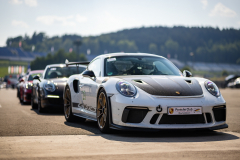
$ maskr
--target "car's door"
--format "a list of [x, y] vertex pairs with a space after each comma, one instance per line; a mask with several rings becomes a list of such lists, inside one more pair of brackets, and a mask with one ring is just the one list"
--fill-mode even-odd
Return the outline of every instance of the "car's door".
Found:
[[87, 70], [91, 70], [94, 72], [95, 76], [96, 77], [83, 77], [80, 81], [81, 92], [83, 99], [83, 108], [86, 110], [90, 111], [95, 118], [96, 108], [97, 93], [98, 87], [98, 83], [96, 83], [97, 79], [101, 76], [101, 60], [102, 59], [98, 58], [94, 60], [88, 65], [88, 66]]

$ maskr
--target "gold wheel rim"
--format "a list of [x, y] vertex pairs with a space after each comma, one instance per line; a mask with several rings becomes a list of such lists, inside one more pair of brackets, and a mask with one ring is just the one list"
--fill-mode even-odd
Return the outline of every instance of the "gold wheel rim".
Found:
[[68, 118], [69, 118], [70, 114], [71, 100], [71, 98], [70, 93], [68, 88], [65, 93], [64, 100], [64, 109], [65, 117]]
[[97, 109], [97, 118], [98, 124], [101, 129], [104, 128], [105, 124], [106, 124], [107, 112], [107, 101], [104, 93], [102, 93], [104, 92], [100, 93], [98, 100]]

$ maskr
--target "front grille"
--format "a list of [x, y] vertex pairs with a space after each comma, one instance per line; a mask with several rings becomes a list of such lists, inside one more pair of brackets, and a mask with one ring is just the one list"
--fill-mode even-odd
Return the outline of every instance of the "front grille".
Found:
[[159, 116], [159, 114], [153, 114], [155, 115], [151, 118], [150, 123], [151, 124], [155, 124]]
[[217, 121], [226, 121], [226, 106], [214, 106], [216, 107], [212, 107], [214, 108], [212, 109], [214, 114], [215, 120], [215, 121], [219, 122]]
[[63, 105], [63, 99], [57, 98], [48, 98], [48, 101], [50, 104]]
[[149, 111], [147, 107], [146, 108], [144, 107], [126, 107], [123, 112], [122, 118], [122, 122], [127, 123], [141, 123], [145, 117], [148, 111]]
[[205, 116], [206, 114], [207, 123], [211, 123], [212, 122], [212, 118], [210, 113], [206, 113]]
[[159, 123], [160, 124], [200, 124], [205, 123], [204, 115], [203, 114], [199, 115], [171, 115], [163, 114], [163, 115]]

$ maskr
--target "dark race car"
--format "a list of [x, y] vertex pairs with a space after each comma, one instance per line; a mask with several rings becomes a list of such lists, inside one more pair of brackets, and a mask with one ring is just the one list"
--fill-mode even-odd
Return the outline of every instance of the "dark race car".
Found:
[[73, 75], [74, 74], [79, 74], [83, 72], [86, 68], [86, 66], [82, 65], [65, 67], [67, 66], [64, 64], [54, 64], [52, 65], [47, 65], [45, 69], [42, 76], [35, 76], [33, 82], [32, 95], [32, 99], [31, 103], [33, 108], [37, 107], [40, 113], [46, 111], [47, 108], [50, 108], [63, 109], [63, 90], [65, 86], [69, 76]]
[[33, 77], [37, 76], [35, 75], [41, 76], [44, 70], [34, 70], [36, 71], [31, 71], [26, 75], [21, 78], [19, 82], [21, 82], [18, 85], [19, 94], [18, 95], [20, 102], [25, 103], [29, 103], [31, 102], [31, 98]]

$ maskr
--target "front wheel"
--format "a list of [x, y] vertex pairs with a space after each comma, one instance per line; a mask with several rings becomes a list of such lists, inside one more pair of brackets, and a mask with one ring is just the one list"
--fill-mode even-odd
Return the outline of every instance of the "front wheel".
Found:
[[43, 107], [42, 109], [41, 102], [41, 98], [39, 96], [38, 101], [38, 112], [40, 113], [44, 113], [45, 111]]
[[110, 131], [109, 126], [109, 114], [108, 109], [109, 109], [107, 96], [104, 89], [102, 89], [99, 94], [98, 96], [97, 105], [97, 122], [99, 130], [103, 133], [108, 133]]
[[38, 106], [35, 102], [34, 104], [34, 99], [32, 94], [31, 97], [31, 103], [32, 109], [36, 109]]

